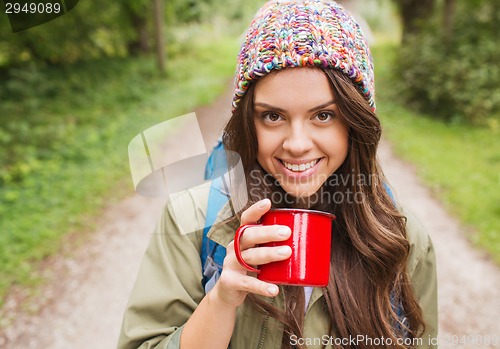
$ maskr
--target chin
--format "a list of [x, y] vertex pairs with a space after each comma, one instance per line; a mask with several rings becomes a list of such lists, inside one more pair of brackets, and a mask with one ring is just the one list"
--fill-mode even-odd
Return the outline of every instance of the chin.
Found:
[[293, 188], [289, 188], [283, 187], [284, 190], [289, 194], [297, 198], [305, 199], [310, 197], [317, 193], [318, 189], [320, 188], [299, 188], [295, 187]]

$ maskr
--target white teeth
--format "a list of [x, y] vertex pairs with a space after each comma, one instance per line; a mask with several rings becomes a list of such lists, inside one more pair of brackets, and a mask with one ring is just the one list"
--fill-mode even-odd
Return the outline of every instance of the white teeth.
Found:
[[302, 172], [314, 166], [318, 161], [317, 159], [310, 162], [303, 164], [297, 165], [299, 164], [294, 164], [283, 161], [282, 161], [286, 168], [292, 171], [297, 172]]

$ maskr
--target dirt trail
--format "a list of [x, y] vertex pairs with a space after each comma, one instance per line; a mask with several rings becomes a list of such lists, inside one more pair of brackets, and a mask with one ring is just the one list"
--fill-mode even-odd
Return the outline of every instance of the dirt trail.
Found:
[[[383, 142], [379, 152], [379, 158], [389, 182], [395, 190], [398, 202], [415, 215], [427, 229], [433, 241], [436, 250], [437, 260], [440, 328], [440, 348], [489, 348], [500, 347], [500, 327], [498, 317], [500, 310], [500, 270], [481, 252], [473, 248], [465, 236], [474, 232], [461, 227], [457, 221], [447, 213], [439, 202], [432, 195], [429, 189], [422, 185], [412, 166], [395, 157], [388, 143]], [[487, 345], [483, 343], [489, 336], [497, 336], [497, 345]], [[475, 337], [478, 342], [471, 342], [469, 336]], [[466, 343], [456, 343], [461, 340]]]
[[[165, 199], [154, 199], [133, 195], [118, 204], [108, 208], [99, 220], [99, 230], [95, 232], [89, 242], [72, 252], [70, 257], [59, 256], [51, 259], [46, 272], [54, 281], [43, 287], [31, 309], [24, 309], [19, 305], [20, 293], [13, 293], [0, 311], [0, 323], [10, 324], [5, 330], [0, 332], [0, 348], [11, 349], [64, 349], [70, 347], [74, 349], [109, 349], [115, 347], [120, 328], [122, 315], [142, 257]], [[454, 219], [449, 216], [416, 177], [411, 167], [394, 157], [388, 144], [383, 142], [380, 154], [382, 164], [399, 200], [421, 220], [431, 234], [438, 254], [440, 309], [441, 348], [491, 348], [500, 346], [476, 345], [469, 343], [462, 345], [453, 344], [450, 336], [477, 335], [500, 335], [497, 314], [500, 310], [500, 271], [478, 252], [463, 238], [464, 232]], [[206, 144], [213, 144], [229, 111], [230, 95], [226, 94], [211, 106], [198, 110]], [[169, 140], [171, 146], [177, 148], [179, 157], [190, 146], [189, 129], [183, 129]]]

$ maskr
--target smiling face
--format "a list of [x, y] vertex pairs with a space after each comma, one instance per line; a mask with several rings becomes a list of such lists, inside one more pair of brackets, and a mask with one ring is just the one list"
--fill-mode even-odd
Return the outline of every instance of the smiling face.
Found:
[[264, 170], [275, 178], [286, 192], [296, 197], [305, 198], [317, 192], [328, 178], [332, 174], [339, 168], [346, 158], [348, 150], [348, 127], [344, 122], [336, 103], [336, 99], [327, 77], [321, 70], [312, 68], [293, 68], [271, 73], [259, 80], [255, 85], [254, 98], [254, 119], [258, 145], [257, 160]]

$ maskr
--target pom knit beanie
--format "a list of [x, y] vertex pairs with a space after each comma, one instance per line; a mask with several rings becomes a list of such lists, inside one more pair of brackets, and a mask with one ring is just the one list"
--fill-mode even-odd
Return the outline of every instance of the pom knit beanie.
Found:
[[258, 12], [251, 23], [246, 33], [246, 37], [239, 54], [235, 78], [235, 92], [232, 105], [234, 111], [245, 94], [250, 83], [275, 70], [292, 67], [302, 67], [306, 66], [336, 69], [347, 75], [359, 89], [360, 92], [366, 99], [375, 111], [373, 62], [368, 45], [358, 23], [354, 19], [343, 7], [331, 0], [269, 0]]

